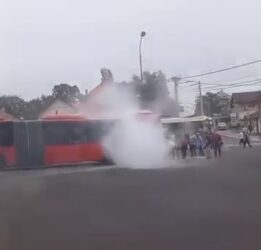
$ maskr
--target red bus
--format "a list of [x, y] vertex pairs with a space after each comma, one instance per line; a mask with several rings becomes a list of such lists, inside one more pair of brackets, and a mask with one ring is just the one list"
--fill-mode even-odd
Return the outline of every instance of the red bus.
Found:
[[27, 167], [70, 164], [76, 164], [89, 161], [102, 162], [109, 162], [105, 155], [102, 145], [102, 140], [105, 135], [112, 124], [112, 121], [106, 120], [88, 120], [83, 117], [77, 116], [60, 116], [46, 117], [42, 120], [34, 121], [4, 121], [0, 123], [0, 165], [2, 168], [16, 166]]
[[[101, 119], [91, 119], [78, 115], [51, 115], [36, 121], [0, 121], [0, 168], [10, 168], [14, 166], [19, 167], [32, 167], [56, 165], [77, 164], [87, 162], [93, 162], [112, 163], [112, 160], [106, 155], [101, 142], [116, 121], [117, 120]], [[138, 119], [140, 119], [151, 122], [158, 122], [158, 116], [147, 111], [136, 113]]]

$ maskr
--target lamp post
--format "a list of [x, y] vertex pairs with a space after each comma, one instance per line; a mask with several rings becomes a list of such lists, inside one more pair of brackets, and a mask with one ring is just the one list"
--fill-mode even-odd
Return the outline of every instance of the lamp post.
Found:
[[145, 37], [146, 33], [145, 31], [142, 31], [140, 35], [140, 41], [139, 48], [139, 52], [140, 68], [140, 75], [141, 83], [143, 83], [143, 76], [142, 61], [142, 52], [141, 50], [143, 38]]

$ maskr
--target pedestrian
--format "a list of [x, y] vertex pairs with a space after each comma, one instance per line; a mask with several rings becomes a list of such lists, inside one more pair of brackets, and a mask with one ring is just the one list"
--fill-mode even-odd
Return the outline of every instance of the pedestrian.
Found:
[[245, 131], [244, 136], [244, 148], [246, 148], [246, 144], [248, 144], [249, 148], [252, 148], [252, 144], [251, 146], [249, 136]]
[[244, 134], [244, 133], [242, 130], [239, 134], [239, 143], [240, 147], [242, 144], [245, 148]]
[[251, 124], [249, 124], [248, 129], [249, 133], [251, 134], [253, 130], [253, 128]]
[[187, 138], [185, 136], [181, 142], [181, 149], [182, 157], [184, 160], [187, 156], [188, 144]]
[[223, 144], [223, 142], [221, 137], [216, 131], [213, 137], [213, 142], [214, 154], [216, 158], [218, 156], [221, 157], [221, 148]]
[[210, 159], [211, 157], [211, 151], [212, 145], [211, 147], [212, 143], [212, 137], [210, 133], [208, 133], [205, 138], [205, 154], [207, 159]]
[[168, 137], [169, 153], [170, 158], [173, 159], [175, 158], [176, 154], [176, 140], [174, 132], [172, 135], [171, 133]]
[[190, 152], [191, 157], [195, 157], [196, 155], [196, 136], [194, 133], [190, 138], [189, 146]]
[[203, 147], [204, 144], [202, 136], [198, 133], [196, 135], [196, 146], [198, 153], [199, 156], [204, 156]]

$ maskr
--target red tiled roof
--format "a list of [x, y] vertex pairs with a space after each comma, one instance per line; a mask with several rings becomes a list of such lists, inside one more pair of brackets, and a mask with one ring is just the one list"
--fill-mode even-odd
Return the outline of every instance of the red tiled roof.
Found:
[[16, 120], [16, 118], [10, 114], [9, 114], [6, 112], [2, 110], [0, 110], [0, 121], [7, 120]]
[[56, 115], [48, 115], [41, 117], [42, 120], [55, 121], [60, 121], [58, 120], [65, 121], [71, 121], [69, 120], [76, 121], [81, 121], [86, 120], [86, 117], [82, 115], [76, 114], [65, 114], [59, 115], [60, 114]]
[[85, 112], [88, 114], [94, 114], [99, 115], [104, 112], [104, 106], [100, 103], [98, 95], [101, 94], [104, 89], [105, 88], [110, 84], [112, 84], [112, 82], [108, 81], [104, 81], [99, 84], [93, 89], [89, 92], [88, 96], [86, 101], [81, 103], [76, 104], [75, 106], [78, 110], [79, 111], [83, 113]]
[[106, 84], [105, 82], [102, 82], [99, 84], [93, 89], [89, 92], [88, 96], [92, 96], [97, 94], [100, 93], [100, 92]]

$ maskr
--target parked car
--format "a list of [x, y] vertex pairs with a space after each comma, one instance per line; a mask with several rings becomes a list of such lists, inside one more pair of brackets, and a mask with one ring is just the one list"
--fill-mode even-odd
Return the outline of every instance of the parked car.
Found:
[[217, 128], [220, 130], [226, 130], [227, 128], [227, 126], [225, 122], [218, 122]]

